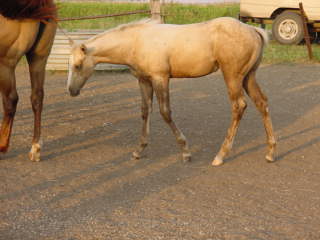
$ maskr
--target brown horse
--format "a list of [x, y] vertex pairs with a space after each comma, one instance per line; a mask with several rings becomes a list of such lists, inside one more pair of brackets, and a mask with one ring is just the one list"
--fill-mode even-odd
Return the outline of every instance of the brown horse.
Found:
[[69, 92], [72, 96], [76, 96], [92, 73], [96, 64], [102, 62], [127, 65], [131, 68], [133, 75], [138, 78], [142, 97], [142, 111], [143, 125], [140, 146], [133, 154], [133, 158], [138, 158], [147, 145], [147, 137], [149, 133], [150, 114], [152, 107], [153, 93], [155, 92], [160, 108], [160, 113], [171, 128], [183, 152], [183, 160], [190, 160], [191, 154], [185, 137], [173, 121], [171, 115], [169, 96], [169, 78], [200, 77], [221, 69], [224, 77], [232, 107], [232, 121], [226, 137], [219, 152], [212, 163], [214, 166], [222, 164], [224, 158], [230, 150], [242, 116], [247, 105], [244, 96], [244, 89], [254, 102], [262, 116], [267, 135], [268, 146], [267, 161], [273, 161], [276, 142], [274, 137], [271, 119], [269, 114], [267, 100], [257, 84], [255, 76], [262, 57], [263, 49], [268, 40], [265, 32], [261, 29], [244, 24], [232, 18], [220, 18], [198, 24], [182, 25], [159, 24], [149, 20], [120, 26], [86, 41], [82, 44], [74, 45], [71, 52], [68, 85]]
[[8, 1], [2, 1], [0, 5], [0, 89], [2, 96], [4, 113], [0, 133], [0, 151], [4, 153], [8, 150], [11, 132], [17, 104], [18, 100], [18, 96], [16, 88], [15, 69], [20, 59], [25, 55], [28, 62], [32, 88], [31, 101], [34, 114], [34, 133], [31, 150], [29, 156], [32, 161], [40, 161], [40, 147], [41, 116], [44, 93], [43, 87], [45, 75], [45, 67], [54, 39], [56, 28], [56, 24], [54, 20], [56, 17], [56, 8], [52, 0], [10, 0]]

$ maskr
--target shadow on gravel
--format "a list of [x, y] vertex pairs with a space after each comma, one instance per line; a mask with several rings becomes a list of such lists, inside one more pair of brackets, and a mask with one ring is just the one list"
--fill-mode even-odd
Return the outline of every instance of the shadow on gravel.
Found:
[[[138, 84], [130, 82], [136, 81], [126, 73], [117, 74], [113, 73], [107, 82], [99, 83], [108, 77], [99, 75], [93, 76], [95, 80], [85, 86], [84, 95], [77, 98], [71, 98], [64, 93], [65, 79], [61, 77], [55, 82], [51, 81], [46, 89], [47, 102], [44, 113], [44, 128], [48, 134], [56, 136], [54, 131], [58, 131], [59, 136], [45, 141], [42, 154], [43, 162], [34, 165], [29, 162], [21, 163], [23, 157], [30, 149], [20, 138], [25, 138], [26, 131], [31, 136], [32, 112], [26, 107], [17, 113], [18, 143], [11, 142], [11, 151], [0, 162], [0, 166], [11, 181], [24, 182], [26, 184], [10, 189], [3, 187], [0, 193], [0, 200], [8, 210], [4, 218], [9, 225], [1, 229], [8, 235], [30, 239], [35, 236], [56, 236], [57, 232], [68, 231], [69, 226], [80, 224], [91, 220], [103, 221], [117, 209], [122, 208], [129, 209], [142, 200], [182, 182], [199, 176], [210, 169], [212, 182], [223, 180], [224, 173], [239, 170], [231, 165], [249, 153], [257, 151], [264, 159], [266, 144], [257, 144], [227, 158], [225, 167], [218, 168], [214, 171], [210, 165], [211, 161], [222, 143], [230, 121], [230, 105], [221, 74], [216, 74], [196, 79], [172, 80], [171, 97], [173, 118], [186, 136], [193, 151], [193, 162], [186, 164], [182, 163], [179, 149], [169, 128], [161, 118], [155, 100], [151, 124], [150, 144], [144, 158], [138, 161], [130, 161], [131, 152], [138, 144], [142, 122], [140, 118], [140, 98]], [[320, 71], [316, 71], [314, 66], [305, 66], [276, 65], [261, 68], [258, 73], [258, 81], [269, 99], [270, 110], [276, 132], [285, 129], [319, 104]], [[243, 146], [254, 141], [264, 135], [263, 122], [253, 105], [247, 97], [249, 105], [240, 126], [233, 149]], [[278, 161], [311, 145], [320, 142], [320, 137], [315, 136], [308, 141], [283, 152], [277, 157]], [[297, 138], [301, 135], [319, 129], [320, 125], [305, 128], [301, 127], [291, 134], [279, 138], [278, 145], [288, 139]], [[31, 181], [38, 177], [30, 174], [23, 178], [15, 168], [9, 161], [15, 161], [26, 171], [32, 172], [34, 167], [39, 174], [38, 181]], [[17, 217], [35, 211], [42, 212], [31, 220]], [[67, 132], [73, 126], [86, 126], [86, 130]], [[15, 231], [12, 225], [24, 226], [19, 231]], [[27, 122], [30, 126], [27, 130], [22, 129]], [[232, 181], [238, 182], [236, 173]], [[54, 80], [54, 75], [48, 78]], [[54, 176], [49, 179], [44, 176]], [[90, 91], [97, 91], [95, 95]], [[127, 85], [132, 88], [125, 89]]]

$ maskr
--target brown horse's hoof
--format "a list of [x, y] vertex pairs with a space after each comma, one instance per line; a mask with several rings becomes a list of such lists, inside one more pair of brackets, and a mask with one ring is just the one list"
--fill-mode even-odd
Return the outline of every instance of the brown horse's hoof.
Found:
[[33, 144], [31, 149], [29, 153], [29, 157], [31, 161], [38, 162], [40, 161], [40, 144]]
[[219, 157], [217, 155], [214, 160], [212, 162], [212, 166], [219, 166], [223, 164], [224, 162], [222, 161], [224, 160]]
[[5, 153], [8, 151], [8, 146], [0, 146], [0, 152]]
[[40, 153], [35, 153], [29, 152], [29, 159], [34, 162], [40, 162], [41, 158], [40, 160]]

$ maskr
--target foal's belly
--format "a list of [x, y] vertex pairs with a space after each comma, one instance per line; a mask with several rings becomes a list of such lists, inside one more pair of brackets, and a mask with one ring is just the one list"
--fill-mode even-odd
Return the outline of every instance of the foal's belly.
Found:
[[217, 61], [213, 59], [209, 58], [200, 58], [189, 56], [191, 57], [185, 58], [180, 58], [170, 62], [170, 73], [171, 77], [178, 78], [186, 78], [199, 77], [207, 75], [218, 70], [219, 68]]
[[196, 35], [188, 35], [184, 37], [177, 38], [171, 45], [169, 54], [169, 60], [171, 72], [172, 77], [198, 77], [206, 75], [218, 70], [218, 65], [213, 50], [213, 44], [208, 37], [204, 37], [203, 35], [198, 34]]

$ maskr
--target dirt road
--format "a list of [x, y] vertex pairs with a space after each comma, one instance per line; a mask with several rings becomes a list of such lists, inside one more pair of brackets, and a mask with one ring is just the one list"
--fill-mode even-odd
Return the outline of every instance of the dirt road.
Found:
[[171, 89], [173, 117], [188, 139], [192, 149], [193, 161], [186, 164], [182, 163], [180, 151], [170, 130], [161, 119], [156, 103], [152, 117], [150, 144], [142, 159], [137, 161], [130, 160], [131, 153], [137, 145], [141, 127], [140, 110], [140, 95], [137, 82], [129, 73], [112, 73], [96, 74], [87, 84], [79, 97], [70, 98], [65, 90], [66, 74], [47, 74], [45, 106], [43, 116], [43, 140], [42, 161], [38, 163], [29, 162], [27, 154], [31, 145], [33, 116], [29, 101], [30, 87], [27, 74], [23, 69], [19, 71], [18, 84], [20, 97], [10, 149], [0, 160], [0, 240], [9, 240], [192, 240], [320, 240], [320, 65], [274, 65], [261, 68], [258, 72], [258, 81], [269, 98], [270, 108], [278, 140], [277, 162], [271, 164], [263, 160], [266, 150], [264, 130], [260, 116], [248, 98], [249, 105], [242, 121], [232, 152], [224, 165], [220, 167], [212, 167], [210, 163], [222, 143], [230, 120], [230, 107], [222, 77], [219, 73], [197, 79], [176, 79], [172, 81]]

